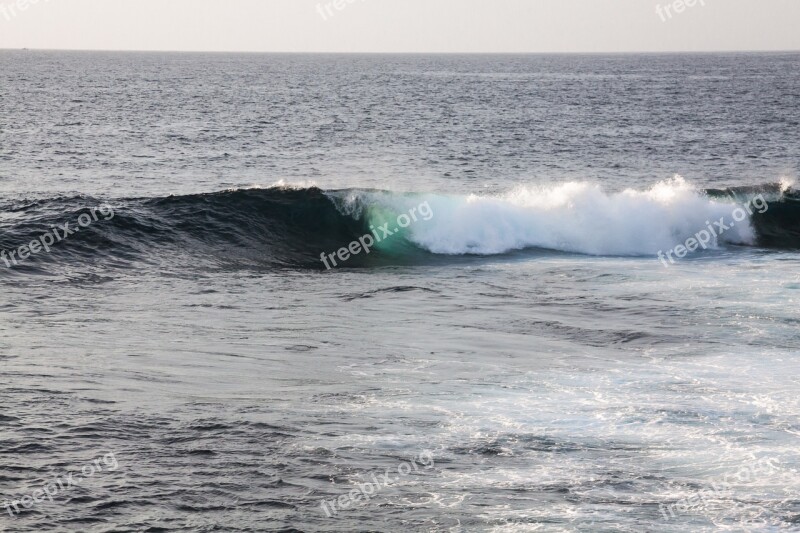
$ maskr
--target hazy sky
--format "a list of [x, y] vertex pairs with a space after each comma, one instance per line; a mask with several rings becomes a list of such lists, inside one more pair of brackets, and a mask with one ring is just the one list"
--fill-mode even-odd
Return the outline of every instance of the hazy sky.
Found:
[[334, 52], [498, 52], [800, 50], [800, 0], [676, 0], [696, 5], [677, 9], [665, 0], [256, 0], [0, 0], [0, 48], [63, 48], [67, 49]]

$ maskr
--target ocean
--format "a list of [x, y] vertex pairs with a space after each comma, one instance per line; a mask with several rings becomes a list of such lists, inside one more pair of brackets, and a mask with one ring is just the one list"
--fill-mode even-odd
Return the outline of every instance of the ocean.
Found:
[[0, 50], [0, 510], [0, 531], [165, 532], [181, 531], [566, 532], [800, 531], [800, 360], [800, 194], [794, 184], [800, 169], [800, 53], [601, 55], [334, 55], [53, 52]]

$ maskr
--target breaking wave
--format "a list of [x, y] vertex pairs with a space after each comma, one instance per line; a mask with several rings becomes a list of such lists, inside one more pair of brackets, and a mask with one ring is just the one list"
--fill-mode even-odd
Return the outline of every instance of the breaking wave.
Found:
[[[119, 199], [108, 202], [114, 209], [114, 218], [95, 223], [54, 246], [50, 254], [38, 254], [10, 271], [49, 271], [69, 260], [132, 268], [139, 264], [167, 266], [175, 263], [223, 267], [261, 267], [322, 268], [320, 253], [336, 251], [387, 222], [395, 234], [376, 244], [370, 254], [359, 254], [346, 263], [348, 267], [412, 264], [462, 256], [494, 255], [529, 249], [608, 256], [645, 256], [668, 250], [722, 218], [731, 222], [736, 205], [748, 205], [746, 217], [711, 242], [711, 247], [752, 246], [780, 249], [800, 249], [800, 194], [787, 183], [725, 189], [698, 190], [678, 176], [645, 190], [605, 191], [597, 184], [581, 183], [520, 187], [499, 195], [464, 195], [396, 192], [356, 189], [324, 191], [315, 187], [279, 186], [170, 197]], [[0, 201], [0, 250], [12, 250], [33, 240], [53, 226], [73, 220], [102, 201], [85, 196]], [[419, 219], [404, 230], [397, 227], [396, 217], [423, 203], [430, 207], [430, 220]]]

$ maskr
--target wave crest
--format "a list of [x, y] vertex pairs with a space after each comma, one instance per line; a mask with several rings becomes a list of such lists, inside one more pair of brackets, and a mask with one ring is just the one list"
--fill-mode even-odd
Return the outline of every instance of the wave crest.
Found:
[[[674, 247], [721, 217], [730, 218], [734, 206], [729, 198], [714, 198], [688, 184], [683, 178], [678, 177], [659, 183], [644, 191], [630, 189], [610, 194], [595, 184], [574, 182], [544, 187], [520, 187], [500, 196], [490, 197], [472, 195], [463, 197], [432, 196], [428, 199], [436, 215], [434, 224], [413, 229], [412, 240], [430, 252], [448, 254], [496, 254], [533, 247], [595, 255], [618, 255], [626, 256], [649, 255]], [[714, 241], [713, 246], [729, 243], [751, 245], [756, 243], [756, 231], [747, 219]]]

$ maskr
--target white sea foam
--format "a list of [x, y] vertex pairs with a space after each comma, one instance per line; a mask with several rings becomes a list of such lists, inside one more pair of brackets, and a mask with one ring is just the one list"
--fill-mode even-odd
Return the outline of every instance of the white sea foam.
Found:
[[[269, 188], [277, 188], [289, 190], [300, 190], [318, 186], [315, 180], [296, 180], [288, 181], [284, 179], [280, 179], [269, 186]], [[259, 185], [254, 184], [248, 188], [263, 188]]]
[[[499, 196], [482, 196], [424, 195], [435, 215], [431, 221], [413, 226], [407, 237], [418, 246], [439, 254], [497, 254], [533, 247], [595, 255], [633, 256], [655, 254], [661, 250], [669, 250], [722, 217], [730, 224], [734, 207], [731, 201], [711, 198], [677, 175], [642, 191], [631, 189], [610, 194], [597, 185], [583, 182], [574, 182], [548, 186], [520, 187]], [[756, 237], [748, 217], [714, 240], [710, 245], [715, 248], [724, 243], [753, 244]], [[397, 210], [405, 210], [407, 205], [420, 200], [393, 195], [379, 194], [365, 201], [387, 204]]]

